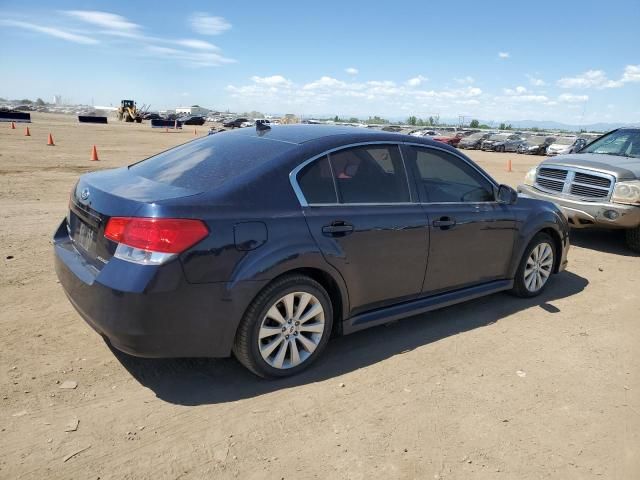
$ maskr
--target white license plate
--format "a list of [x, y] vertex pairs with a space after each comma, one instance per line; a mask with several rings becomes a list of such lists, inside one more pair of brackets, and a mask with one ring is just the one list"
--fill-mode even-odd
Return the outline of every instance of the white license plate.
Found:
[[94, 249], [96, 239], [96, 235], [95, 231], [91, 229], [88, 225], [80, 221], [78, 225], [78, 230], [76, 236], [76, 241], [78, 245], [82, 247], [86, 251], [90, 252]]

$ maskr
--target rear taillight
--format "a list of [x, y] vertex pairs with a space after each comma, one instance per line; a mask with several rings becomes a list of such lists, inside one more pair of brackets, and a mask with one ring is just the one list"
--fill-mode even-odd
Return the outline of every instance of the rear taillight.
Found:
[[118, 258], [138, 263], [151, 264], [157, 264], [162, 263], [191, 247], [206, 237], [209, 232], [205, 224], [201, 220], [183, 219], [121, 217], [111, 217], [105, 229], [105, 237], [119, 244], [114, 255]]

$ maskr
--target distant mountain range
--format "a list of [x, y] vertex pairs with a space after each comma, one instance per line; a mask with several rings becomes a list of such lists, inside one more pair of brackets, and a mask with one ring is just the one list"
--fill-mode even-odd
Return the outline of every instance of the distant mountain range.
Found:
[[505, 121], [506, 124], [510, 124], [515, 128], [529, 129], [535, 127], [546, 130], [560, 130], [577, 131], [584, 130], [589, 131], [606, 132], [618, 128], [626, 126], [635, 126], [640, 125], [640, 120], [637, 124], [627, 123], [603, 123], [605, 122], [582, 125], [568, 124], [552, 121], [520, 120], [522, 121]]

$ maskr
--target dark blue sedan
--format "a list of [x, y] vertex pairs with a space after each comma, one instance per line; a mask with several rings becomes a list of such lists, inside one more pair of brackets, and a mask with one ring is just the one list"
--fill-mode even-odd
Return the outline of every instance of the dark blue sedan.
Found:
[[56, 273], [71, 302], [88, 323], [117, 349], [134, 355], [152, 357], [224, 357], [232, 354], [254, 373], [266, 377], [289, 376], [305, 368], [319, 356], [331, 335], [348, 333], [506, 289], [524, 298], [540, 294], [551, 275], [564, 269], [569, 246], [567, 221], [552, 203], [519, 197], [509, 186], [499, 185], [485, 172], [455, 148], [423, 138], [378, 131], [311, 125], [299, 125], [229, 131], [198, 139], [127, 167], [83, 175], [71, 193], [69, 212], [54, 235]]

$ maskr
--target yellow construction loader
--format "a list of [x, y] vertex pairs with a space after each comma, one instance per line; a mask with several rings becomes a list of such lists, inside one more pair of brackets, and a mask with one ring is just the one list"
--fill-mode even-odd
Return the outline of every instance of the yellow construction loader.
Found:
[[141, 111], [137, 109], [135, 101], [131, 100], [121, 100], [121, 104], [118, 110], [118, 119], [122, 121], [123, 120], [126, 122], [131, 122], [142, 123], [142, 118]]

